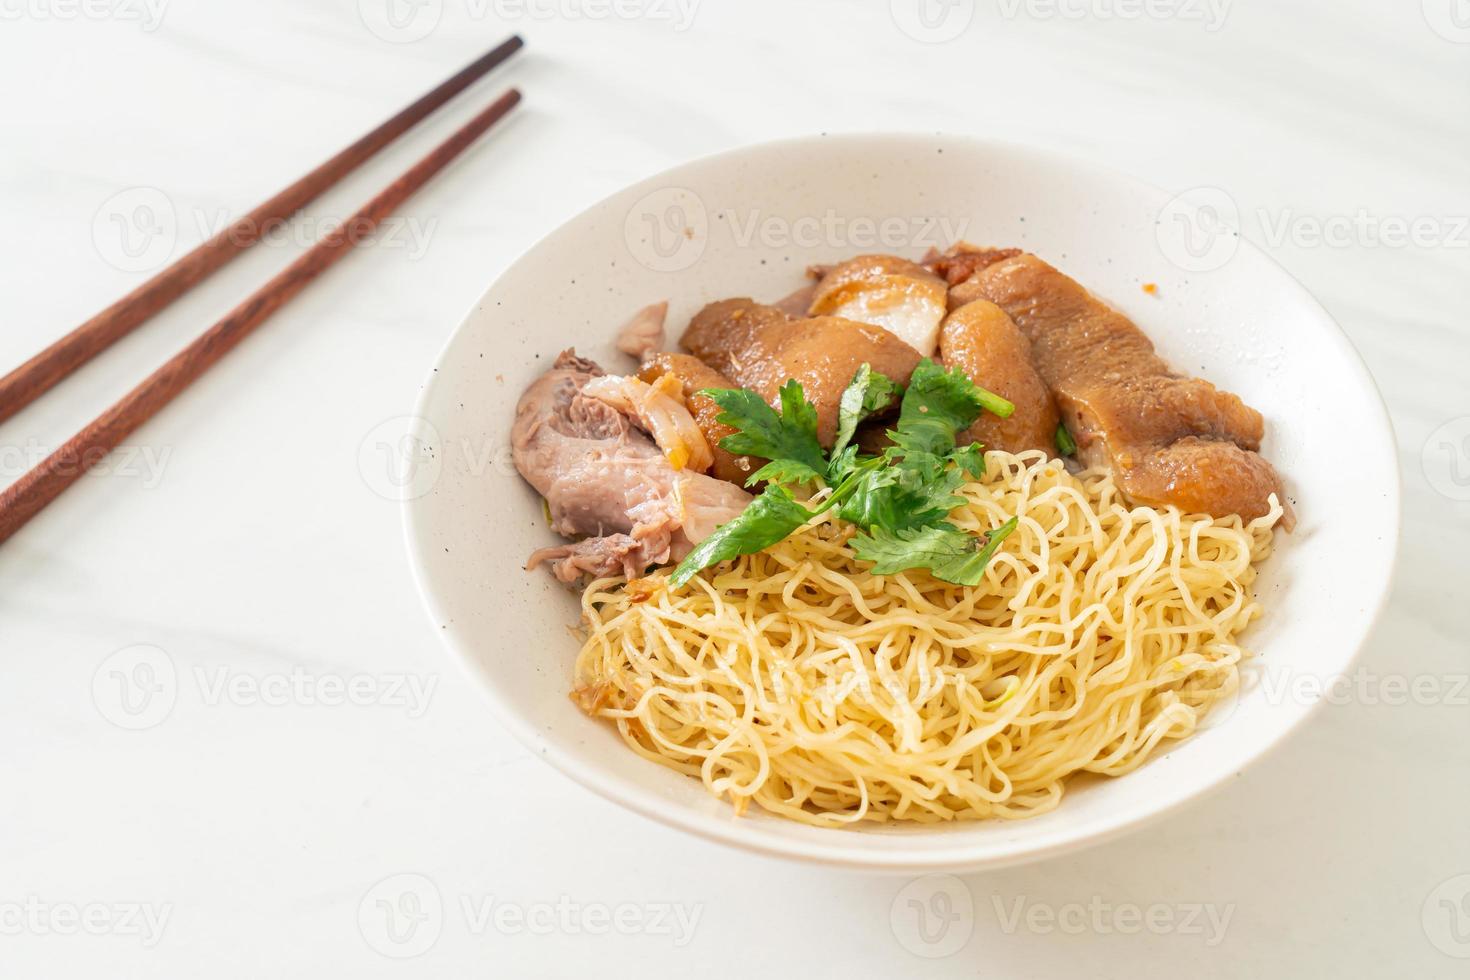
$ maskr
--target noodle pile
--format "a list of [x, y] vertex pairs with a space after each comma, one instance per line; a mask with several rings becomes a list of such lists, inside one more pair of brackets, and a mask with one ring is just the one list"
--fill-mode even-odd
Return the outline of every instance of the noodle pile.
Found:
[[1130, 505], [1102, 471], [1074, 475], [1041, 452], [991, 453], [982, 479], [966, 486], [951, 521], [978, 534], [1019, 516], [977, 587], [950, 585], [918, 570], [882, 577], [871, 575], [844, 544], [854, 528], [829, 514], [767, 550], [707, 571], [678, 591], [667, 588], [667, 571], [630, 583], [600, 578], [582, 596], [587, 640], [577, 660], [575, 697], [587, 712], [613, 721], [629, 746], [652, 761], [701, 779], [712, 794], [814, 825], [1027, 817], [1055, 808], [1074, 772], [1121, 775], [1144, 763], [1164, 740], [1190, 736], [1212, 705], [1235, 692], [1243, 652], [1235, 638], [1259, 613], [1250, 589], [1282, 509], [1274, 496], [1270, 514], [1250, 523]]

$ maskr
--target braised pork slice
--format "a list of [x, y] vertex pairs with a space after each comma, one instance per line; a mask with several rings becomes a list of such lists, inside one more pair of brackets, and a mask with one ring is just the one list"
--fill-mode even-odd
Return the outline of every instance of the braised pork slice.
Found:
[[1109, 466], [1120, 488], [1136, 501], [1152, 505], [1174, 504], [1185, 510], [1220, 516], [1236, 513], [1249, 520], [1269, 512], [1268, 495], [1281, 492], [1280, 480], [1271, 465], [1257, 455], [1264, 429], [1262, 416], [1233, 395], [1202, 380], [1174, 374], [1135, 325], [1064, 274], [1030, 253], [1006, 258], [981, 268], [961, 285], [1008, 313], [1029, 340], [1037, 371], [1051, 389], [1084, 463]]
[[1003, 309], [988, 301], [976, 300], [950, 313], [941, 329], [939, 345], [944, 365], [958, 368], [975, 383], [1013, 402], [1016, 411], [1006, 419], [985, 411], [961, 437], [961, 443], [978, 442], [987, 448], [1012, 452], [1039, 449], [1055, 456], [1055, 436], [1059, 418], [1053, 395], [1034, 367], [1029, 341]]
[[922, 263], [943, 278], [951, 288], [950, 310], [964, 305], [962, 295], [958, 304], [953, 294], [953, 289], [987, 266], [1020, 254], [1020, 248], [987, 248], [960, 240], [941, 253], [932, 250]]
[[588, 536], [584, 541], [539, 550], [530, 557], [528, 568], [550, 560], [559, 579], [570, 582], [582, 574], [639, 576], [648, 566], [678, 560], [717, 526], [740, 514], [751, 497], [728, 482], [686, 470], [676, 470], [651, 438], [608, 401], [586, 395], [582, 390], [604, 374], [596, 364], [567, 351], [560, 355], [552, 369], [533, 383], [520, 398], [512, 431], [513, 458], [518, 471], [547, 501], [553, 530], [567, 536]]
[[894, 255], [860, 255], [833, 267], [822, 276], [807, 311], [810, 316], [832, 315], [882, 327], [925, 356], [934, 353], [939, 327], [947, 308], [947, 286], [931, 269]]
[[648, 306], [640, 310], [620, 329], [616, 339], [616, 345], [619, 350], [641, 360], [649, 353], [663, 349], [665, 345], [665, 324], [668, 307], [667, 300]]
[[713, 463], [709, 472], [716, 478], [743, 485], [750, 475], [767, 462], [751, 456], [735, 455], [719, 447], [719, 441], [738, 431], [717, 421], [722, 409], [712, 399], [697, 393], [706, 389], [728, 389], [740, 387], [693, 355], [662, 352], [653, 354], [644, 360], [639, 373], [641, 379], [655, 385], [663, 377], [673, 377], [680, 383], [685, 404], [703, 433], [713, 455]]
[[898, 383], [905, 384], [921, 358], [917, 351], [883, 328], [834, 316], [795, 320], [772, 308], [744, 299], [711, 304], [694, 317], [681, 342], [698, 357], [737, 384], [776, 404], [780, 388], [789, 378], [799, 382], [818, 414], [818, 436], [823, 446], [830, 447], [835, 437], [840, 397], [863, 362]]
[[686, 406], [681, 384], [674, 378], [658, 379], [656, 385], [636, 377], [605, 375], [592, 379], [583, 386], [581, 394], [605, 402], [627, 416], [653, 439], [675, 470], [691, 469], [700, 473], [708, 471], [713, 462], [712, 451], [701, 429]]
[[772, 307], [792, 317], [803, 317], [807, 315], [807, 311], [818, 288], [818, 283], [811, 282], [797, 289], [771, 304]]
[[755, 357], [764, 357], [770, 353], [764, 349], [757, 350], [754, 345], [767, 328], [790, 323], [794, 318], [776, 307], [756, 302], [749, 298], [732, 298], [707, 304], [692, 319], [681, 339], [681, 344], [707, 365], [726, 377], [737, 380], [745, 371], [741, 366]]

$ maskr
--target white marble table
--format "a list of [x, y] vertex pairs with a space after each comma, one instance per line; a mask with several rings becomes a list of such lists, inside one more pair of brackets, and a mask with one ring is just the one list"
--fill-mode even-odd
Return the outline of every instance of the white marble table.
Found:
[[[0, 0], [0, 365], [14, 365], [242, 208], [263, 198], [514, 28], [530, 42], [524, 58], [313, 207], [305, 228], [343, 215], [507, 81], [528, 94], [516, 121], [468, 155], [405, 209], [404, 236], [344, 261], [74, 491], [0, 551], [0, 977], [778, 976], [1464, 977], [1470, 969], [1470, 646], [1464, 623], [1470, 592], [1470, 12], [1463, 0], [1150, 0], [935, 0], [924, 18], [910, 2], [476, 0], [126, 0]], [[1284, 749], [1206, 801], [1143, 833], [1066, 859], [937, 885], [783, 865], [687, 838], [605, 804], [528, 755], [490, 717], [421, 614], [402, 551], [399, 513], [360, 465], [360, 447], [381, 424], [407, 412], [439, 346], [490, 280], [542, 233], [602, 195], [675, 162], [749, 142], [821, 130], [942, 129], [997, 136], [1074, 153], [1170, 187], [1222, 187], [1239, 208], [1243, 229], [1316, 292], [1367, 358], [1393, 411], [1407, 510], [1398, 584], [1352, 686]], [[0, 430], [0, 480], [9, 481], [301, 248], [290, 234], [253, 253]], [[942, 912], [935, 890], [972, 898], [970, 914], [918, 923], [908, 898]], [[146, 707], [124, 683], [163, 663], [175, 682]], [[385, 899], [404, 924], [402, 894], [421, 897], [418, 931], [386, 934]], [[1353, 432], [1322, 432], [1342, 445], [1343, 479], [1353, 479]]]

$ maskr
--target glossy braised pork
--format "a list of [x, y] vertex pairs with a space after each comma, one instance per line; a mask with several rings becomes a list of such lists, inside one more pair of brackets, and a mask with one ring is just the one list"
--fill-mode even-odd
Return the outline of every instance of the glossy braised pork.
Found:
[[818, 413], [818, 436], [823, 446], [830, 446], [835, 437], [840, 396], [864, 362], [901, 385], [906, 383], [921, 358], [917, 351], [885, 329], [835, 316], [796, 320], [771, 307], [743, 298], [712, 303], [695, 315], [681, 342], [704, 362], [739, 385], [752, 390], [774, 403], [781, 387], [789, 378], [798, 381]]
[[1029, 341], [1037, 371], [1052, 391], [1084, 463], [1109, 465], [1121, 489], [1137, 502], [1221, 516], [1235, 512], [1248, 520], [1269, 512], [1268, 495], [1282, 491], [1275, 469], [1257, 454], [1263, 435], [1263, 417], [1235, 396], [1199, 379], [1175, 375], [1155, 353], [1151, 342], [1130, 320], [1090, 294], [1084, 287], [1029, 252], [991, 263], [954, 288], [965, 297], [988, 299], [1010, 315]]
[[618, 350], [641, 360], [648, 354], [662, 349], [665, 345], [665, 324], [668, 307], [667, 300], [640, 309], [619, 331], [616, 340]]
[[713, 455], [713, 462], [709, 472], [714, 477], [743, 485], [750, 475], [765, 464], [765, 460], [743, 455], [737, 456], [719, 447], [719, 440], [734, 434], [736, 430], [717, 421], [722, 409], [712, 399], [697, 393], [706, 389], [727, 389], [740, 387], [693, 355], [662, 352], [652, 354], [643, 361], [638, 377], [650, 383], [657, 383], [663, 377], [673, 377], [680, 383], [685, 403], [694, 420], [702, 431]]
[[955, 310], [947, 317], [941, 329], [939, 344], [944, 365], [959, 369], [975, 383], [1014, 403], [1016, 411], [1006, 419], [984, 411], [964, 435], [963, 442], [980, 442], [985, 448], [1016, 452], [1039, 449], [1056, 456], [1055, 438], [1059, 417], [1053, 396], [1034, 366], [1029, 342], [1009, 316], [995, 304], [979, 299]]
[[584, 540], [539, 550], [530, 557], [528, 568], [550, 560], [559, 579], [570, 582], [582, 574], [639, 576], [649, 566], [679, 559], [719, 525], [741, 513], [751, 497], [733, 484], [687, 470], [677, 470], [651, 438], [608, 401], [583, 394], [586, 387], [604, 374], [596, 364], [567, 351], [560, 355], [552, 369], [532, 384], [520, 398], [512, 431], [513, 458], [518, 471], [547, 501], [553, 530], [567, 536], [586, 536]]
[[884, 328], [924, 356], [933, 355], [940, 324], [946, 312], [947, 293], [946, 283], [932, 271], [917, 263], [891, 255], [862, 255], [823, 271], [807, 311], [810, 316], [836, 316]]

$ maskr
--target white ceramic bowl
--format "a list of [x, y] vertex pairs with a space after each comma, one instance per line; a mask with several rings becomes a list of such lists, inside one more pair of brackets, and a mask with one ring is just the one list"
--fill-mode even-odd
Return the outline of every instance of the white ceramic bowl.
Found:
[[[1310, 714], [1315, 686], [1348, 669], [1386, 595], [1398, 536], [1399, 488], [1391, 431], [1382, 402], [1361, 360], [1323, 309], [1281, 268], [1219, 224], [1233, 205], [1217, 190], [1182, 200], [1135, 181], [1030, 149], [954, 137], [890, 135], [806, 138], [733, 151], [675, 168], [598, 203], [545, 238], [495, 282], [449, 342], [418, 407], [426, 479], [407, 496], [408, 546], [434, 627], [484, 690], [498, 718], [541, 757], [603, 796], [674, 827], [767, 854], [861, 868], [911, 871], [989, 868], [1063, 853], [1138, 827], [1227, 780], [1286, 737]], [[628, 364], [611, 347], [616, 328], [638, 307], [667, 297], [673, 336], [703, 303], [737, 294], [771, 301], [801, 284], [804, 266], [879, 250], [915, 256], [952, 236], [1033, 250], [1133, 317], [1172, 364], [1240, 394], [1269, 420], [1265, 453], [1283, 474], [1300, 519], [1258, 581], [1266, 614], [1245, 637], [1257, 654], [1238, 702], [1212, 714], [1206, 729], [1124, 778], [1074, 783], [1057, 811], [1024, 821], [847, 830], [817, 829], [755, 812], [737, 819], [699, 783], [647, 762], [626, 749], [610, 726], [585, 717], [568, 698], [577, 643], [567, 630], [578, 618], [577, 597], [545, 573], [521, 570], [528, 552], [552, 541], [537, 495], [517, 477], [509, 461], [508, 431], [519, 392], [569, 345], [611, 367]]]

